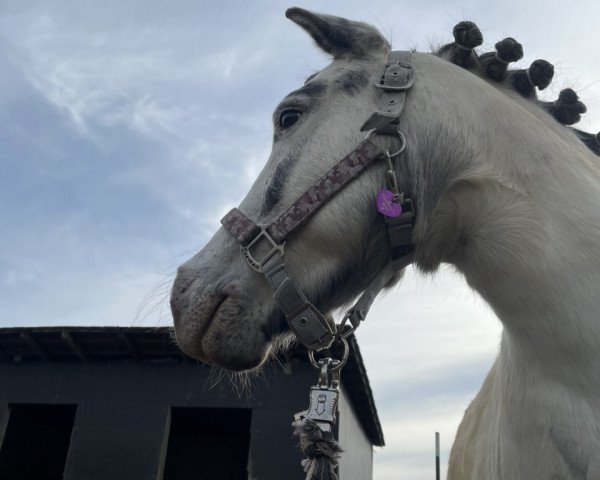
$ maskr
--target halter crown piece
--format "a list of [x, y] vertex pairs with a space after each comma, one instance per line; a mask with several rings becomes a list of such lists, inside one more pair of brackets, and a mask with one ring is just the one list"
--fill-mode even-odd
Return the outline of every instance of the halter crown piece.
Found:
[[[336, 338], [347, 338], [365, 318], [370, 307], [376, 296], [390, 279], [390, 275], [381, 273], [365, 291], [337, 328], [333, 329], [322, 313], [312, 304], [289, 275], [284, 262], [284, 245], [289, 236], [304, 225], [316, 212], [377, 159], [386, 158], [388, 162], [387, 182], [394, 194], [393, 200], [401, 204], [402, 212], [398, 217], [385, 217], [391, 249], [390, 261], [395, 272], [412, 263], [414, 246], [411, 238], [415, 219], [415, 210], [412, 201], [398, 191], [393, 159], [402, 155], [405, 147], [405, 138], [398, 129], [398, 122], [404, 107], [406, 93], [414, 82], [414, 72], [410, 51], [392, 51], [383, 67], [375, 85], [381, 92], [378, 107], [362, 126], [360, 131], [370, 131], [366, 139], [328, 171], [315, 185], [310, 188], [285, 212], [269, 225], [256, 224], [235, 207], [220, 220], [225, 229], [237, 239], [241, 246], [241, 254], [251, 269], [263, 274], [273, 291], [275, 302], [285, 315], [288, 325], [299, 341], [311, 351], [318, 351], [329, 347]], [[376, 135], [396, 135], [401, 141], [400, 149], [392, 155], [373, 142]], [[346, 328], [347, 321], [351, 323], [351, 328]]]

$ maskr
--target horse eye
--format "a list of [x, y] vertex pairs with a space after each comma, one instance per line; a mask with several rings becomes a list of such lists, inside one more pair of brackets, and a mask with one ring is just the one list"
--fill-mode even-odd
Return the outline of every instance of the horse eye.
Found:
[[290, 127], [298, 121], [302, 115], [301, 111], [293, 110], [286, 110], [281, 113], [279, 120], [279, 124], [282, 129], [286, 129]]

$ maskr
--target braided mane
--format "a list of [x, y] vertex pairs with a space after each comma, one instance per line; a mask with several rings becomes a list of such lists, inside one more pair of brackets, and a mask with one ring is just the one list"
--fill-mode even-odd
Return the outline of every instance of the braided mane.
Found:
[[434, 54], [470, 71], [493, 84], [503, 85], [512, 88], [525, 98], [530, 99], [550, 114], [560, 123], [566, 126], [595, 154], [600, 156], [600, 133], [589, 133], [569, 126], [578, 122], [587, 109], [574, 90], [567, 88], [561, 91], [558, 98], [552, 102], [540, 101], [537, 96], [536, 88], [543, 91], [551, 82], [554, 74], [554, 66], [546, 60], [540, 59], [536, 60], [526, 69], [508, 70], [509, 64], [520, 60], [523, 56], [523, 46], [512, 37], [508, 37], [495, 44], [495, 51], [477, 54], [475, 48], [483, 44], [483, 35], [475, 23], [468, 21], [461, 21], [453, 29], [454, 41], [439, 48]]

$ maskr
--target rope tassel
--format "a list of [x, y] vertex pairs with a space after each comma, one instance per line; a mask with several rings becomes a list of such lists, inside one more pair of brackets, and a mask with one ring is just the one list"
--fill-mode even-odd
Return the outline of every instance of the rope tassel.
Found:
[[342, 450], [331, 432], [322, 431], [318, 424], [312, 420], [308, 419], [303, 419], [293, 423], [294, 431], [294, 435], [299, 437], [299, 446], [302, 453], [306, 458], [302, 460], [301, 464], [306, 474], [306, 480], [338, 480], [338, 476], [336, 472], [336, 468], [341, 457]]

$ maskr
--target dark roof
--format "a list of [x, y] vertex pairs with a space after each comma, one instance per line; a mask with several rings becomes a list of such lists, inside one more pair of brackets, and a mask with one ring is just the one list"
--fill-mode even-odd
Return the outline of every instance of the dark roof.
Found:
[[[150, 328], [146, 327], [34, 327], [28, 328], [17, 327], [13, 328], [0, 328], [0, 361], [92, 361], [133, 359], [138, 360], [155, 360], [171, 358], [186, 362], [197, 362], [180, 351], [173, 339], [173, 329], [169, 327]], [[351, 336], [349, 340], [350, 352], [347, 364], [342, 371], [342, 383], [365, 433], [373, 445], [384, 446], [383, 434], [365, 367], [355, 338]], [[302, 353], [302, 349], [298, 349], [296, 353]]]

